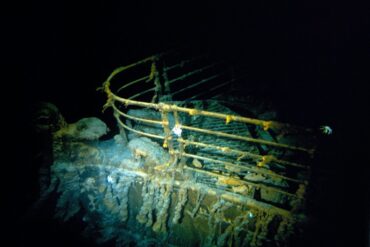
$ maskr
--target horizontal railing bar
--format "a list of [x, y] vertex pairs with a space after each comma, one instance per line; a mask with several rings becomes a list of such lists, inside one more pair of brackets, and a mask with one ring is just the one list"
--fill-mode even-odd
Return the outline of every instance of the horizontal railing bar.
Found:
[[[221, 126], [219, 122], [218, 124], [212, 124], [205, 126], [202, 127], [205, 128], [211, 128], [212, 130], [227, 131], [231, 131], [235, 132], [235, 131], [239, 132], [242, 131], [248, 133], [248, 131], [245, 125], [243, 126], [231, 126], [233, 127], [231, 130], [230, 126], [222, 125]], [[229, 124], [232, 125], [232, 123]]]
[[208, 65], [206, 66], [195, 70], [182, 75], [182, 76], [169, 80], [168, 83], [171, 84], [177, 81], [182, 80], [188, 77], [201, 72], [208, 69], [213, 67], [221, 63], [222, 62], [217, 62], [219, 63], [214, 63], [210, 65]]
[[153, 61], [157, 58], [155, 57], [161, 56], [159, 55], [155, 56], [151, 56], [139, 61], [135, 63], [133, 63], [129, 65], [120, 67], [114, 70], [110, 75], [107, 80], [107, 81], [111, 81], [114, 76], [123, 71], [136, 66], [147, 62], [149, 61]]
[[[226, 148], [218, 146], [207, 144], [197, 142], [187, 141], [181, 138], [177, 140], [179, 141], [178, 142], [186, 144], [190, 144], [198, 146], [209, 147], [225, 152], [232, 152], [251, 157], [256, 158], [263, 158], [263, 156], [262, 155], [258, 155], [247, 152], [240, 151], [229, 148]], [[245, 164], [249, 167], [247, 167], [227, 162], [216, 160], [213, 161], [221, 162], [225, 164], [230, 165], [236, 168], [241, 169], [253, 171], [253, 172], [268, 175], [273, 177], [277, 177], [285, 179], [291, 181], [301, 183], [302, 181], [294, 179], [281, 175], [258, 169], [249, 164]], [[134, 120], [146, 122], [161, 125], [163, 125], [162, 121], [151, 120], [147, 119], [137, 118], [124, 113], [119, 110], [113, 103], [112, 106], [113, 108], [117, 113], [118, 114], [123, 116]], [[133, 129], [127, 126], [131, 131], [135, 129]], [[119, 117], [118, 118], [122, 125], [125, 125], [120, 121]], [[140, 133], [143, 134], [144, 132]], [[169, 123], [164, 123], [167, 124]]]
[[190, 154], [183, 152], [182, 155], [188, 156], [186, 155], [191, 155], [194, 157], [204, 160], [216, 163], [227, 165], [231, 167], [233, 167], [244, 170], [249, 171], [260, 174], [267, 175], [271, 177], [275, 177], [291, 181], [297, 183], [301, 183], [305, 184], [308, 182], [306, 181], [302, 181], [274, 173], [256, 169], [258, 168], [253, 168], [252, 165], [248, 164], [245, 164], [249, 166], [248, 167], [235, 164], [227, 161], [223, 161], [205, 157], [197, 155]]
[[[189, 144], [197, 146], [212, 148], [224, 152], [230, 152], [238, 154], [242, 156], [251, 157], [255, 159], [260, 159], [264, 157], [263, 155], [254, 154], [249, 152], [241, 151], [235, 149], [208, 144], [197, 142], [190, 141], [179, 138], [178, 141], [185, 144]], [[153, 120], [140, 118], [129, 115], [124, 113], [117, 108], [113, 102], [112, 106], [117, 113], [127, 118], [137, 121], [143, 122], [160, 125], [167, 124], [168, 126], [168, 123], [163, 123], [163, 121]], [[284, 164], [297, 167], [308, 169], [308, 167], [301, 165], [297, 163], [280, 160], [273, 157], [270, 157], [271, 161], [274, 161], [281, 164]]]
[[194, 96], [188, 99], [190, 100], [194, 99], [200, 96], [208, 93], [222, 87], [227, 85], [235, 81], [239, 81], [238, 80], [247, 76], [246, 74], [242, 75], [237, 77], [238, 78], [232, 79], [230, 80], [220, 84], [208, 90]]
[[173, 111], [178, 111], [185, 112], [191, 115], [198, 115], [223, 119], [225, 120], [230, 119], [230, 121], [244, 122], [245, 123], [257, 125], [264, 127], [273, 128], [298, 128], [300, 127], [289, 125], [289, 124], [272, 121], [268, 121], [239, 116], [231, 115], [220, 113], [201, 110], [182, 107], [167, 105], [165, 107]]
[[[227, 119], [231, 117], [232, 121], [236, 121], [248, 123], [257, 125], [278, 127], [287, 126], [291, 127], [290, 125], [272, 121], [267, 121], [249, 118], [231, 115], [200, 110], [181, 107], [174, 105], [170, 105], [162, 103], [157, 104], [138, 101], [133, 100], [129, 99], [125, 99], [117, 96], [110, 92], [112, 99], [121, 102], [126, 105], [133, 105], [146, 107], [153, 108], [159, 110], [172, 111], [176, 111], [185, 112], [191, 115], [199, 115]], [[277, 143], [264, 140], [257, 139], [246, 137], [241, 137], [236, 135], [228, 134], [221, 132], [217, 132], [213, 133], [213, 131], [200, 129], [187, 126], [183, 126], [184, 130], [185, 129], [196, 131], [211, 134], [217, 134], [217, 135], [236, 139], [268, 145], [294, 150], [303, 151], [311, 154], [315, 150], [301, 147], [291, 146], [285, 144]]]
[[[118, 96], [111, 92], [111, 95], [113, 99], [121, 102], [126, 105], [133, 105], [140, 106], [157, 109], [161, 108], [165, 108], [165, 110], [170, 111], [178, 111], [187, 113], [190, 115], [198, 115], [218, 118], [226, 120], [227, 118], [231, 116], [226, 114], [206, 111], [202, 110], [188, 108], [176, 106], [177, 105], [172, 105], [161, 103], [161, 106], [158, 104], [138, 101], [122, 98]], [[234, 121], [257, 125], [262, 126], [268, 125], [272, 128], [280, 128], [284, 127], [289, 128], [298, 128], [300, 127], [289, 125], [289, 124], [272, 121], [268, 121], [233, 115], [230, 121]], [[306, 130], [311, 131], [310, 128]]]
[[[225, 169], [225, 170], [229, 172], [232, 171], [236, 173], [242, 173], [246, 171], [271, 177], [272, 178], [278, 178], [286, 180], [292, 182], [300, 184], [305, 184], [309, 183], [305, 180], [301, 180], [284, 176], [261, 167], [261, 168], [256, 167], [256, 166], [246, 162], [241, 162], [238, 164], [232, 163], [235, 161], [222, 157], [220, 159], [220, 156], [214, 155], [210, 155], [203, 153], [197, 153], [197, 155], [201, 157], [206, 157], [202, 155], [207, 155], [206, 159], [212, 159], [208, 162], [218, 161], [214, 163], [223, 164]], [[232, 169], [237, 169], [240, 171], [236, 171]]]
[[199, 128], [182, 125], [182, 129], [208, 134], [230, 138], [235, 139], [241, 140], [249, 142], [267, 145], [277, 147], [289, 149], [294, 150], [309, 152], [310, 150], [304, 148], [293, 146], [292, 146], [285, 144], [277, 143], [260, 139], [257, 139], [249, 137], [244, 137], [232, 134], [221, 132], [209, 130], [207, 130]]
[[155, 91], [156, 88], [154, 87], [155, 88], [151, 88], [136, 94], [128, 98], [130, 99], [134, 99], [138, 97], [143, 95], [152, 91]]
[[[179, 137], [178, 142], [184, 143], [186, 145], [188, 144], [203, 147], [208, 147], [225, 152], [230, 152], [238, 154], [241, 156], [250, 157], [254, 159], [261, 159], [265, 156], [257, 154], [255, 154], [250, 152], [242, 151], [234, 149], [227, 147], [223, 147], [215, 145], [191, 141], [180, 138]], [[271, 156], [271, 161], [277, 162], [278, 163], [296, 167], [307, 169], [310, 167], [303, 165], [293, 162], [287, 161], [275, 158], [276, 157]]]
[[202, 56], [200, 56], [186, 60], [180, 62], [180, 63], [173, 65], [164, 68], [164, 71], [167, 72], [171, 70], [179, 67], [183, 67], [186, 64], [197, 60], [203, 58], [201, 57], [205, 57], [204, 55]]
[[154, 138], [161, 139], [165, 139], [165, 137], [157, 135], [152, 134], [148, 134], [148, 133], [136, 130], [132, 128], [131, 128], [123, 123], [120, 119], [119, 116], [115, 114], [115, 117], [118, 123], [124, 128], [128, 130], [138, 134], [141, 135]]
[[120, 115], [127, 118], [137, 121], [148, 123], [161, 125], [165, 124], [169, 124], [167, 123], [163, 123], [162, 121], [156, 120], [146, 119], [133, 116], [132, 116], [128, 114], [124, 113], [117, 108], [113, 102], [112, 105], [112, 106], [115, 111]]
[[193, 88], [197, 86], [199, 86], [199, 85], [214, 79], [218, 77], [224, 73], [219, 73], [221, 74], [217, 74], [201, 80], [201, 81], [194, 83], [175, 92], [171, 93], [172, 96], [187, 90]]
[[[239, 165], [235, 164], [225, 161], [223, 161], [212, 159], [206, 158], [210, 161], [225, 164], [236, 168], [254, 172], [257, 173], [267, 175], [272, 177], [276, 177], [299, 183], [304, 182], [296, 179], [291, 178], [278, 174], [267, 171], [260, 170], [249, 164], [245, 164], [246, 166]], [[263, 156], [240, 151], [213, 145], [209, 145], [201, 143], [188, 141], [184, 141], [183, 139], [178, 139], [179, 142], [187, 144], [191, 144], [199, 146], [208, 147], [209, 147], [225, 152], [233, 152], [252, 157], [254, 156], [254, 159], [256, 156], [262, 158]], [[113, 104], [112, 106], [117, 113], [126, 117], [136, 120], [151, 123], [162, 125], [163, 125], [162, 121], [158, 121], [138, 118], [125, 114], [122, 112]], [[131, 131], [133, 131], [140, 134], [152, 137], [154, 136], [152, 134], [148, 134], [144, 132], [138, 131], [131, 128], [122, 123], [118, 117], [119, 122], [125, 127]], [[157, 136], [156, 138], [160, 138], [162, 137]]]
[[121, 87], [116, 91], [119, 92], [125, 88], [126, 88], [137, 83], [145, 80], [149, 78], [150, 78], [149, 74], [148, 76], [145, 76], [138, 79], [130, 82]]
[[158, 110], [159, 108], [158, 104], [145, 102], [133, 100], [122, 98], [112, 93], [111, 94], [112, 100], [118, 101], [122, 103], [126, 106], [132, 105], [136, 106], [140, 106], [144, 107], [151, 108]]
[[228, 81], [223, 83], [211, 88], [212, 89], [206, 90], [208, 91], [203, 91], [202, 93], [195, 95], [189, 98], [188, 100], [191, 100], [196, 98], [200, 96], [208, 93], [224, 86], [225, 86], [234, 81], [235, 80], [230, 80]]

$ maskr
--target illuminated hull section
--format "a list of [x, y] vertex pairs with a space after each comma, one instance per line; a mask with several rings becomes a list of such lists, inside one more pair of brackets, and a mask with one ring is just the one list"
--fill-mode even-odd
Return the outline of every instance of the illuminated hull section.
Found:
[[284, 246], [305, 220], [305, 192], [309, 183], [310, 168], [315, 148], [314, 130], [277, 122], [273, 119], [241, 116], [227, 104], [221, 93], [243, 77], [231, 72], [220, 63], [208, 63], [202, 58], [186, 59], [176, 62], [177, 55], [169, 53], [151, 57], [130, 65], [116, 69], [102, 86], [109, 99], [103, 109], [112, 108], [120, 130], [113, 139], [106, 141], [66, 138], [61, 129], [54, 136], [54, 162], [51, 168], [51, 184], [43, 195], [44, 199], [54, 191], [60, 192], [56, 208], [56, 217], [66, 221], [83, 210], [83, 220], [86, 225], [85, 234], [101, 243], [112, 241], [118, 246], [200, 246]]

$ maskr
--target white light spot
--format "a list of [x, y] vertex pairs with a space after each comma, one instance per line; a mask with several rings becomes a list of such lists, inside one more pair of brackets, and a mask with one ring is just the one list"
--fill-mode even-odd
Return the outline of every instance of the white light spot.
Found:
[[253, 218], [254, 216], [252, 212], [248, 212], [248, 216], [249, 218]]
[[181, 137], [182, 132], [181, 125], [175, 125], [173, 129], [172, 130], [173, 133], [179, 137]]
[[95, 179], [91, 177], [90, 177], [86, 179], [85, 182], [87, 185], [93, 185], [95, 183]]
[[109, 183], [113, 183], [114, 181], [113, 177], [110, 175], [107, 176], [107, 180]]
[[331, 127], [329, 126], [323, 125], [325, 126], [321, 126], [320, 129], [321, 130], [323, 134], [327, 135], [331, 135], [333, 131]]

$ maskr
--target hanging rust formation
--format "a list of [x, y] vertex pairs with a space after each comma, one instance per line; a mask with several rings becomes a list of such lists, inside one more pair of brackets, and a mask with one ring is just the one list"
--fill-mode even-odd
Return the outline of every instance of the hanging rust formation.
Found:
[[[175, 229], [180, 229], [176, 225], [199, 217], [205, 219], [203, 225], [192, 224], [197, 230], [204, 233], [206, 237], [192, 236], [204, 246], [240, 246], [283, 245], [289, 236], [304, 218], [305, 191], [309, 183], [310, 167], [315, 150], [314, 130], [273, 120], [241, 116], [223, 104], [220, 95], [245, 76], [235, 72], [238, 68], [228, 68], [223, 61], [209, 62], [205, 56], [196, 56], [178, 61], [177, 56], [170, 52], [149, 57], [135, 63], [114, 70], [101, 87], [108, 99], [103, 109], [111, 108], [121, 130], [121, 137], [129, 144], [138, 138], [151, 141], [164, 150], [170, 157], [162, 162], [152, 162], [152, 167], [125, 167], [126, 171], [143, 180], [142, 192], [143, 202], [136, 220], [157, 232], [168, 232], [166, 218], [173, 214], [172, 224]], [[138, 145], [132, 148], [134, 153], [144, 159], [150, 155]], [[170, 200], [175, 213], [169, 213]], [[160, 204], [160, 209], [155, 211], [155, 201]], [[153, 222], [153, 212], [156, 212], [157, 221]], [[162, 198], [155, 198], [156, 190]], [[192, 208], [185, 206], [191, 202]], [[171, 200], [171, 193], [175, 194]]]

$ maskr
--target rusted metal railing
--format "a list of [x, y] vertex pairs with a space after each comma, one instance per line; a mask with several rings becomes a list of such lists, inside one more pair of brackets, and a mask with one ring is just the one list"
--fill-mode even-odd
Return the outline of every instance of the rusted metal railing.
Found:
[[[169, 150], [170, 155], [178, 157], [186, 157], [220, 165], [225, 170], [231, 169], [249, 173], [258, 174], [275, 179], [280, 179], [303, 186], [307, 185], [307, 178], [295, 178], [268, 169], [268, 164], [273, 163], [309, 172], [309, 166], [300, 162], [287, 160], [270, 155], [266, 155], [240, 150], [227, 146], [191, 140], [179, 135], [173, 135], [173, 127], [190, 132], [218, 137], [248, 143], [252, 145], [264, 145], [268, 147], [306, 154], [311, 158], [315, 150], [314, 147], [295, 145], [257, 138], [227, 133], [220, 131], [201, 128], [197, 126], [192, 126], [181, 121], [179, 113], [189, 116], [197, 116], [222, 120], [226, 126], [232, 122], [258, 126], [265, 131], [271, 130], [277, 133], [289, 131], [311, 133], [311, 129], [278, 122], [251, 118], [179, 106], [175, 104], [159, 102], [160, 95], [156, 95], [162, 91], [163, 87], [175, 82], [189, 77], [216, 65], [212, 64], [185, 74], [179, 77], [169, 80], [166, 74], [167, 85], [162, 85], [158, 82], [163, 79], [157, 65], [158, 61], [162, 55], [152, 56], [135, 63], [114, 70], [104, 83], [102, 88], [109, 98], [103, 108], [112, 107], [116, 119], [119, 125], [126, 130], [147, 137], [161, 140], [163, 147]], [[230, 177], [230, 174], [222, 174], [208, 170], [184, 165], [183, 169], [193, 172], [213, 177], [223, 181], [227, 178], [231, 178], [230, 186], [249, 186], [261, 190], [271, 191], [292, 198], [303, 200], [304, 196], [298, 191], [286, 191], [282, 188], [278, 188], [243, 178]], [[115, 76], [136, 66], [151, 63], [148, 74], [125, 83], [113, 93], [111, 89], [111, 83]], [[221, 152], [221, 154], [235, 156], [235, 160], [221, 160], [187, 152], [185, 148], [190, 146], [204, 148]], [[131, 106], [155, 110], [160, 113], [160, 119], [149, 119], [130, 115], [120, 110]], [[163, 129], [163, 135], [159, 135], [142, 131], [127, 125], [121, 118], [132, 120], [136, 122], [154, 125]], [[155, 86], [133, 95], [122, 97], [117, 94], [138, 83], [142, 83], [152, 81]], [[181, 68], [184, 64], [191, 63], [192, 58], [183, 62], [163, 68], [164, 72], [177, 68]], [[149, 102], [134, 100], [148, 93], [153, 93], [153, 97], [156, 101]], [[205, 82], [207, 78], [186, 87], [175, 91], [172, 95], [185, 91]], [[231, 80], [212, 86], [212, 90], [227, 84]], [[170, 125], [169, 115], [173, 115], [175, 122], [174, 126]], [[286, 211], [271, 205], [269, 207], [275, 208], [286, 215]], [[254, 163], [241, 161], [246, 158], [251, 159]], [[208, 78], [217, 78], [217, 74]], [[237, 195], [239, 202], [241, 195]], [[255, 202], [259, 205], [264, 202]], [[228, 193], [228, 198], [232, 194]]]

